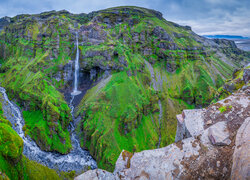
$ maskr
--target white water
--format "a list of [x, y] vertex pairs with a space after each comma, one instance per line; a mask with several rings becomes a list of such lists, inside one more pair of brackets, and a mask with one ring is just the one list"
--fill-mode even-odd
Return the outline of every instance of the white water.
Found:
[[[155, 76], [154, 70], [151, 64], [145, 60], [144, 61], [145, 63], [150, 72], [152, 83], [151, 83], [153, 87], [154, 90], [157, 91], [158, 91], [158, 90], [157, 86], [158, 88], [157, 82]], [[160, 99], [159, 98], [158, 103], [160, 110], [158, 119], [159, 127], [159, 138], [157, 148], [159, 148], [161, 141], [161, 126], [162, 112], [163, 114], [162, 108], [162, 104]]]
[[70, 94], [73, 96], [81, 94], [81, 91], [78, 91], [78, 85], [79, 69], [79, 55], [78, 40], [78, 34], [76, 31], [76, 45], [77, 49], [75, 61], [75, 65], [74, 80], [74, 88], [72, 93]]
[[72, 129], [72, 134], [71, 138], [73, 149], [69, 154], [63, 155], [58, 153], [52, 152], [46, 152], [41, 150], [34, 141], [24, 135], [23, 129], [24, 121], [22, 114], [18, 106], [11, 102], [8, 97], [4, 88], [0, 87], [0, 92], [3, 97], [2, 105], [4, 112], [4, 114], [7, 118], [12, 124], [13, 128], [19, 135], [24, 141], [24, 145], [23, 154], [30, 159], [38, 162], [49, 167], [49, 168], [58, 169], [62, 171], [69, 171], [71, 170], [80, 171], [87, 168], [89, 165], [93, 169], [97, 168], [95, 160], [91, 157], [89, 153], [81, 148], [78, 141], [75, 136], [74, 132], [74, 126]]

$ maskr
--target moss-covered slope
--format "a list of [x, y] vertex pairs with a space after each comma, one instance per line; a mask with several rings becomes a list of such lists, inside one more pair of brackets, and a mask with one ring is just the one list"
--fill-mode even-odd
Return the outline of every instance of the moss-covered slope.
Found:
[[[24, 131], [44, 150], [66, 153], [71, 149], [70, 137], [67, 127], [71, 120], [70, 110], [67, 104], [69, 94], [72, 90], [75, 52], [75, 35], [78, 31], [79, 38], [80, 60], [79, 90], [87, 94], [78, 97], [75, 102], [75, 115], [81, 118], [76, 124], [82, 147], [87, 148], [96, 159], [100, 168], [112, 170], [121, 150], [125, 149], [132, 152], [164, 146], [174, 141], [176, 124], [175, 115], [183, 109], [208, 105], [214, 97], [217, 90], [232, 73], [234, 69], [249, 61], [250, 57], [249, 53], [239, 50], [232, 41], [222, 40], [211, 40], [198, 36], [187, 26], [181, 26], [165, 20], [159, 12], [139, 7], [117, 7], [85, 14], [72, 14], [66, 11], [55, 11], [32, 15], [21, 15], [11, 18], [0, 33], [0, 39], [1, 85], [7, 89], [9, 96], [18, 103], [24, 112], [25, 126]], [[155, 80], [156, 87], [152, 86]], [[148, 67], [145, 62], [150, 63]]]
[[23, 141], [17, 133], [13, 130], [9, 121], [4, 118], [2, 108], [1, 101], [0, 103], [0, 175], [0, 179], [6, 179], [8, 178], [12, 180], [23, 179], [60, 179], [64, 178], [58, 175], [55, 170], [52, 170], [42, 165], [28, 159], [23, 155]]

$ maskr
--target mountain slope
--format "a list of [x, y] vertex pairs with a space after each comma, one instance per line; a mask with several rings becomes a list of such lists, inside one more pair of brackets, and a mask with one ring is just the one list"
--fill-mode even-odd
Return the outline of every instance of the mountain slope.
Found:
[[195, 34], [190, 27], [184, 27], [165, 20], [159, 12], [152, 10], [136, 7], [117, 7], [85, 14], [72, 14], [66, 11], [55, 11], [32, 15], [20, 15], [10, 19], [1, 32], [0, 38], [1, 84], [8, 91], [8, 95], [22, 107], [26, 124], [25, 131], [44, 150], [65, 153], [71, 150], [70, 135], [67, 128], [71, 120], [69, 104], [70, 93], [73, 89], [74, 69], [74, 60], [76, 52], [75, 38], [77, 31], [79, 36], [80, 63], [79, 88], [83, 93], [75, 98], [73, 103], [77, 106], [74, 113], [78, 119], [76, 123], [80, 142], [82, 147], [88, 149], [95, 158], [101, 168], [112, 170], [122, 148], [132, 152], [164, 146], [174, 141], [176, 126], [175, 114], [180, 113], [182, 109], [208, 105], [215, 95], [217, 90], [232, 73], [234, 69], [249, 61], [250, 57], [249, 53], [239, 50], [232, 41], [224, 40], [210, 40]]

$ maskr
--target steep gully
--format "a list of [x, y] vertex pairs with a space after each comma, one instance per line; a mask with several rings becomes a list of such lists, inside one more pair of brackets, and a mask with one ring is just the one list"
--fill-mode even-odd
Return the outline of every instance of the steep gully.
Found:
[[[24, 135], [23, 128], [25, 123], [21, 111], [18, 106], [9, 100], [6, 91], [3, 87], [0, 87], [0, 92], [3, 98], [2, 106], [4, 111], [4, 114], [8, 120], [12, 123], [13, 128], [19, 135], [23, 139], [24, 145], [23, 154], [30, 159], [40, 163], [54, 169], [58, 169], [61, 171], [69, 171], [74, 170], [79, 172], [89, 167], [89, 166], [93, 169], [97, 168], [97, 165], [95, 161], [91, 156], [88, 151], [82, 149], [76, 137], [74, 123], [71, 123], [69, 129], [71, 133], [71, 139], [73, 148], [69, 154], [64, 155], [54, 152], [46, 152], [41, 150], [33, 140], [29, 137]], [[71, 94], [71, 99], [70, 104], [71, 112], [74, 122], [75, 118], [73, 114], [74, 110], [73, 101], [76, 95], [82, 94], [77, 89], [79, 69], [79, 59], [78, 38], [78, 34], [76, 34], [76, 42], [77, 50], [75, 64], [75, 73], [74, 88]]]
[[[153, 89], [156, 91], [158, 91], [157, 81], [156, 80], [154, 70], [151, 64], [145, 60], [144, 61], [146, 65], [149, 70], [151, 77]], [[159, 138], [157, 148], [161, 147], [160, 146], [161, 140], [161, 127], [162, 111], [163, 113], [162, 108], [162, 104], [160, 99], [159, 98], [158, 103], [160, 110], [158, 119], [159, 127]]]

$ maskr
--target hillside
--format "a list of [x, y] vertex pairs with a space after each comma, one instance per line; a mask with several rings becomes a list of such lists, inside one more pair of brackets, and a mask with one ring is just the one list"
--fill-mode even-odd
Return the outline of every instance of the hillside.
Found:
[[120, 179], [124, 180], [129, 179], [224, 179], [241, 180], [249, 178], [249, 154], [250, 138], [249, 134], [250, 126], [250, 103], [249, 94], [250, 96], [249, 80], [250, 76], [248, 75], [244, 77], [248, 79], [245, 86], [226, 98], [205, 108], [201, 109], [184, 110], [181, 114], [177, 115], [178, 124], [176, 134], [176, 142], [168, 146], [162, 148], [134, 153], [126, 151], [122, 151], [116, 163], [115, 169], [113, 173], [108, 172], [100, 169], [90, 170], [76, 177], [75, 180], [88, 179], [96, 179], [100, 180], [105, 179], [116, 180]]
[[[175, 116], [185, 109], [208, 106], [214, 98], [218, 90], [231, 75], [235, 68], [239, 68], [250, 61], [250, 53], [238, 49], [232, 40], [211, 40], [197, 35], [187, 26], [182, 26], [165, 20], [160, 12], [138, 7], [117, 7], [85, 14], [73, 14], [66, 11], [54, 11], [31, 15], [19, 15], [12, 18], [5, 18], [0, 21], [1, 30], [0, 35], [0, 83], [7, 91], [8, 97], [21, 108], [25, 124], [23, 128], [25, 134], [33, 139], [42, 150], [67, 154], [73, 148], [68, 127], [72, 124], [76, 126], [77, 133], [81, 147], [88, 150], [97, 162], [99, 168], [103, 168], [110, 171], [114, 169], [115, 162], [123, 149], [134, 152], [162, 147], [174, 142], [177, 122]], [[73, 102], [75, 119], [71, 115], [71, 107], [69, 107], [74, 84], [75, 58], [77, 53], [76, 42], [77, 36], [79, 44], [79, 79], [78, 88], [82, 93], [74, 97]]]

